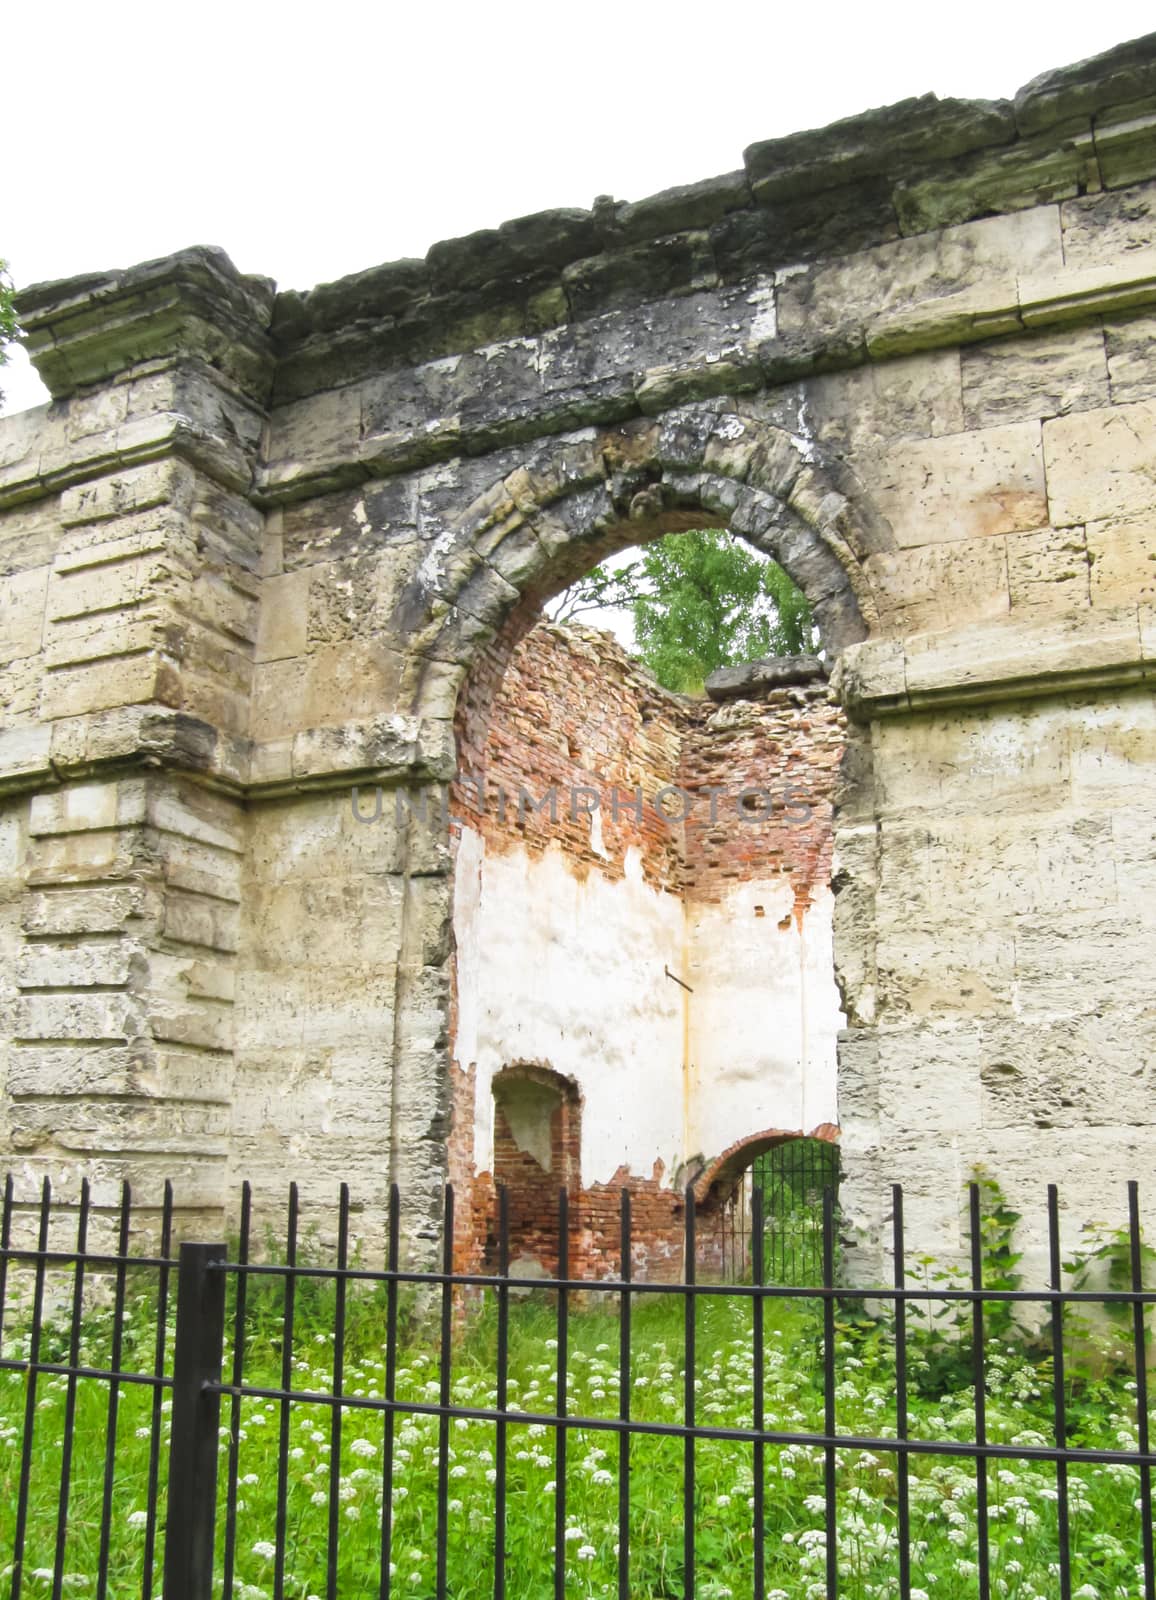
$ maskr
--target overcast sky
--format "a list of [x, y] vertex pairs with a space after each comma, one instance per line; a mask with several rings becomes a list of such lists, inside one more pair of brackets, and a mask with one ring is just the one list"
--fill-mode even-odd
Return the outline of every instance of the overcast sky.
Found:
[[[1007, 96], [1038, 72], [1093, 54], [1153, 27], [1150, 0], [1094, 6], [983, 1], [833, 5], [824, 0], [647, 4], [644, 0], [576, 3], [376, 4], [169, 3], [62, 2], [49, 10], [24, 4], [6, 16], [3, 115], [7, 149], [0, 199], [0, 249], [17, 284], [128, 265], [198, 242], [223, 246], [241, 268], [302, 289], [396, 257], [422, 255], [431, 243], [551, 206], [588, 206], [598, 193], [629, 200], [738, 167], [744, 146], [923, 92], [981, 97]], [[40, 403], [46, 396], [22, 358], [3, 373], [9, 411]]]

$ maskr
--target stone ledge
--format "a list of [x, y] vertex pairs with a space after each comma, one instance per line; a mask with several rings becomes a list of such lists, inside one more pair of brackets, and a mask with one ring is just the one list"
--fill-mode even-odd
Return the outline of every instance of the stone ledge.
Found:
[[873, 639], [847, 648], [835, 669], [833, 684], [850, 716], [860, 722], [927, 709], [1029, 698], [1106, 687], [1156, 682], [1156, 629], [1151, 608], [1133, 606], [1047, 623], [1005, 622], [901, 639]]
[[242, 276], [223, 251], [210, 247], [195, 247], [124, 270], [29, 286], [17, 293], [17, 308], [30, 356], [55, 400], [71, 394], [82, 386], [96, 384], [133, 365], [170, 354], [197, 355], [219, 370], [245, 394], [263, 405], [272, 379], [273, 355], [268, 333], [273, 310], [274, 285], [268, 279]]

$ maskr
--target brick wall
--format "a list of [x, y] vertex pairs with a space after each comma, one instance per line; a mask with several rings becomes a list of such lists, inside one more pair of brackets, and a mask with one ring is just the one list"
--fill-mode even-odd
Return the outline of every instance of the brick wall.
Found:
[[[686, 902], [718, 902], [734, 884], [786, 877], [800, 918], [816, 889], [830, 885], [833, 799], [843, 747], [843, 717], [823, 682], [771, 690], [762, 699], [718, 704], [668, 693], [606, 633], [542, 622], [527, 631], [525, 617], [517, 613], [484, 653], [461, 695], [457, 720], [460, 779], [450, 796], [454, 834], [468, 828], [483, 836], [487, 852], [562, 850], [573, 874], [622, 878], [627, 850], [637, 850], [645, 882]], [[496, 1261], [496, 1184], [508, 1189], [512, 1260], [556, 1270], [558, 1189], [565, 1184], [570, 1200], [572, 1270], [617, 1273], [620, 1263], [620, 1191], [631, 1190], [635, 1271], [639, 1277], [676, 1278], [681, 1274], [684, 1198], [659, 1159], [648, 1175], [623, 1167], [607, 1182], [580, 1184], [580, 1108], [577, 1095], [559, 1094], [538, 1160], [520, 1145], [507, 1115], [498, 1081], [522, 1069], [508, 1065], [495, 1081], [493, 1171], [474, 1175], [473, 1153], [475, 1101], [472, 1063], [455, 1063], [454, 1121], [450, 1160], [460, 1195], [456, 1257], [463, 1271]], [[597, 823], [569, 798], [574, 790], [597, 790], [601, 805]], [[558, 796], [554, 814], [517, 803], [522, 791], [539, 803], [552, 788]], [[726, 1199], [726, 1186], [712, 1185], [698, 1203], [707, 1215]], [[677, 820], [658, 814], [654, 797], [674, 785], [687, 793], [664, 802]], [[705, 1221], [701, 1231], [707, 1269], [714, 1232]]]

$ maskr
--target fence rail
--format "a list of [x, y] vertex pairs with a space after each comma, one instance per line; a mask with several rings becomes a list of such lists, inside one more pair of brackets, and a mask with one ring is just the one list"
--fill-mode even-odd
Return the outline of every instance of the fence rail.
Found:
[[[1018, 1527], [1032, 1532], [1050, 1595], [1087, 1594], [1087, 1574], [1128, 1566], [1131, 1587], [1102, 1590], [1156, 1599], [1146, 1313], [1156, 1296], [1145, 1284], [1137, 1185], [1128, 1185], [1127, 1227], [1116, 1243], [1123, 1283], [1083, 1289], [1064, 1279], [1057, 1188], [1047, 1190], [1048, 1285], [986, 1284], [981, 1189], [969, 1189], [970, 1265], [967, 1283], [907, 1281], [902, 1189], [892, 1191], [893, 1279], [853, 1291], [837, 1283], [834, 1193], [823, 1193], [820, 1282], [768, 1284], [762, 1187], [750, 1189], [750, 1283], [696, 1281], [695, 1206], [688, 1190], [682, 1283], [635, 1282], [630, 1193], [621, 1194], [619, 1276], [595, 1280], [570, 1277], [568, 1195], [558, 1195], [556, 1276], [512, 1272], [508, 1206], [500, 1193], [497, 1276], [454, 1271], [454, 1193], [447, 1189], [439, 1271], [402, 1266], [400, 1195], [390, 1191], [383, 1269], [353, 1260], [349, 1189], [341, 1187], [333, 1261], [302, 1260], [298, 1192], [291, 1186], [282, 1261], [251, 1260], [252, 1196], [243, 1188], [237, 1245], [185, 1243], [173, 1254], [173, 1190], [166, 1186], [154, 1253], [130, 1251], [134, 1210], [127, 1185], [114, 1215], [95, 1214], [87, 1182], [74, 1206], [55, 1205], [49, 1187], [19, 1208], [9, 1178], [0, 1223], [0, 1453], [0, 1489], [15, 1511], [9, 1536], [0, 1532], [0, 1576], [13, 1600], [28, 1592], [154, 1595], [163, 1563], [163, 1600], [351, 1594], [585, 1596], [597, 1565], [608, 1593], [712, 1599], [728, 1592], [773, 1597], [793, 1531], [795, 1469], [814, 1473], [809, 1542], [798, 1558], [800, 1596], [919, 1595], [937, 1518], [948, 1517], [944, 1549], [964, 1549], [938, 1594], [1004, 1594]], [[1117, 1493], [1122, 1557], [1079, 1527], [1096, 1473]], [[886, 1427], [865, 1427], [862, 1395], [845, 1393], [864, 1351], [887, 1361]], [[485, 1507], [476, 1495], [461, 1534], [459, 1430], [485, 1438]], [[673, 1417], [648, 1411], [653, 1335], [637, 1325], [648, 1309], [670, 1315], [662, 1336], [678, 1353], [659, 1365]], [[596, 1388], [575, 1392], [588, 1318], [615, 1316]], [[1084, 1310], [1108, 1315], [1115, 1329], [1114, 1367], [1088, 1368]], [[926, 1410], [928, 1354], [965, 1363], [946, 1388], [952, 1420]], [[1009, 1463], [1024, 1468], [1055, 1524], [1003, 1491]], [[950, 1517], [935, 1462], [965, 1466], [971, 1490], [955, 1478], [950, 1496], [967, 1510], [964, 1534]], [[1015, 1428], [1003, 1395], [1015, 1340], [1026, 1350]], [[1089, 1398], [1116, 1384], [1104, 1435], [1088, 1443]], [[720, 1460], [750, 1488], [741, 1518], [716, 1485]], [[551, 1474], [546, 1514], [534, 1512], [524, 1458]], [[547, 1362], [527, 1369], [521, 1350], [548, 1317]], [[723, 1373], [713, 1314], [740, 1331]], [[658, 1459], [679, 1509], [655, 1504], [651, 1472]], [[484, 1362], [468, 1343], [477, 1317], [488, 1318]], [[805, 1391], [791, 1384], [790, 1352], [812, 1367]], [[269, 1478], [244, 1470], [258, 1435]], [[604, 1508], [599, 1537], [584, 1529], [594, 1503]], [[421, 1519], [405, 1503], [409, 1483], [424, 1497]], [[417, 1332], [405, 1296], [423, 1298]], [[75, 1225], [74, 1247], [60, 1248], [60, 1228]], [[92, 1246], [96, 1219], [112, 1248]], [[372, 1533], [348, 1513], [374, 1512]], [[415, 1526], [433, 1549], [412, 1552]], [[1011, 1313], [1036, 1310], [1018, 1332]], [[305, 1358], [320, 1345], [324, 1371]]]

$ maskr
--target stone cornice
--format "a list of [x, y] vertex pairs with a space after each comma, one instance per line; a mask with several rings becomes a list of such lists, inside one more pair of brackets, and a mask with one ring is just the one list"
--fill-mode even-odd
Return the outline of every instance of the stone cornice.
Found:
[[1011, 621], [905, 638], [875, 638], [847, 648], [836, 667], [832, 682], [850, 715], [859, 722], [929, 710], [1091, 691], [1100, 688], [1156, 683], [1156, 607], [1141, 605], [1098, 611], [1092, 610], [1033, 623]]
[[268, 279], [242, 276], [222, 250], [197, 247], [125, 270], [30, 286], [17, 294], [17, 308], [29, 354], [55, 400], [106, 380], [134, 365], [172, 355], [202, 358], [248, 398], [262, 405], [267, 401], [273, 370], [273, 352], [267, 331], [272, 317], [274, 287]]
[[[241, 276], [220, 251], [195, 249], [132, 269], [27, 288], [17, 297], [30, 351], [55, 397], [104, 380], [137, 362], [175, 353], [204, 355], [251, 399], [282, 404], [395, 367], [420, 365], [679, 295], [729, 287], [901, 238], [1156, 177], [1156, 33], [1034, 80], [1009, 101], [940, 100], [930, 95], [748, 148], [742, 170], [627, 204], [600, 198], [590, 210], [548, 211], [432, 246], [424, 259], [391, 262], [308, 292], [274, 293], [268, 280]], [[854, 334], [819, 328], [806, 341], [758, 352], [753, 379], [777, 382], [863, 357]], [[635, 409], [655, 410], [670, 379], [648, 385], [648, 373], [630, 400]], [[451, 429], [433, 456], [464, 448]], [[700, 375], [678, 398], [701, 394], [710, 375]]]

